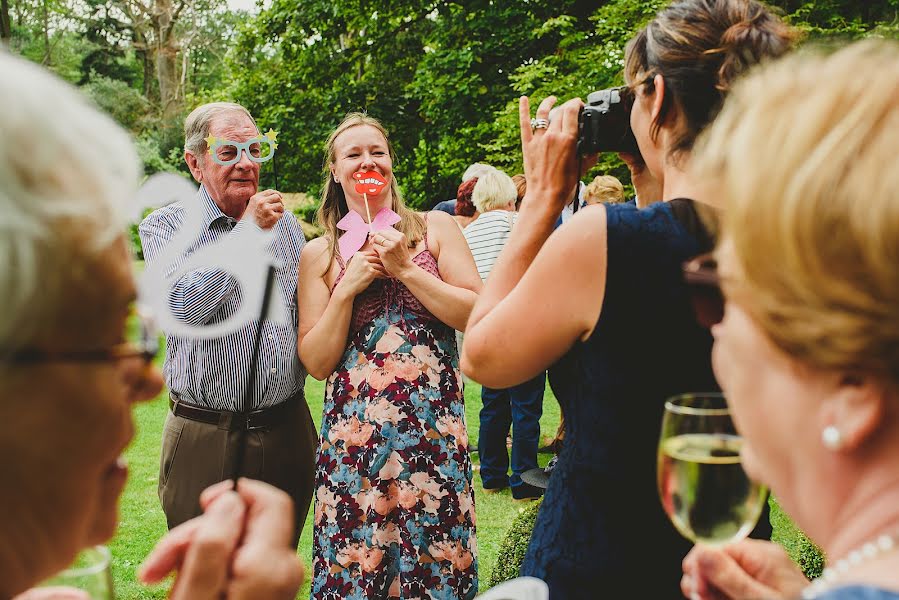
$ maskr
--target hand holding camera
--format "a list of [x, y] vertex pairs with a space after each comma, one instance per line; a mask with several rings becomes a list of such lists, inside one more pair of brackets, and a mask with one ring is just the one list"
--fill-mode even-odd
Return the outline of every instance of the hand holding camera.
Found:
[[529, 98], [521, 97], [519, 111], [523, 156], [528, 188], [523, 204], [533, 204], [551, 210], [553, 215], [558, 216], [564, 206], [571, 198], [572, 191], [577, 185], [579, 175], [576, 145], [578, 134], [578, 116], [584, 104], [579, 98], [571, 99], [557, 109], [553, 119], [549, 121], [549, 113], [557, 99], [551, 96], [542, 101], [537, 110], [532, 128]]

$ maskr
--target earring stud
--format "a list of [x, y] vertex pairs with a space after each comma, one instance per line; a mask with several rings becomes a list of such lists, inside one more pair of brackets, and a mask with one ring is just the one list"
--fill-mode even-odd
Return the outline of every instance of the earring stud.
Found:
[[835, 451], [840, 449], [843, 443], [841, 431], [834, 425], [828, 425], [822, 432], [822, 443], [828, 450]]

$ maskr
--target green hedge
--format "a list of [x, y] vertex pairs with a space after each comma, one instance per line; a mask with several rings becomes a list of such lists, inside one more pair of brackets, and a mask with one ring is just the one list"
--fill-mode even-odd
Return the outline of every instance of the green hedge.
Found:
[[[512, 523], [499, 549], [495, 567], [488, 579], [487, 586], [491, 587], [519, 576], [521, 567], [535, 522], [542, 498], [528, 507], [522, 509]], [[791, 557], [800, 567], [809, 579], [820, 577], [826, 559], [821, 551], [782, 511], [773, 497], [770, 501], [773, 532], [772, 540], [782, 545]]]
[[542, 498], [521, 509], [511, 525], [501, 545], [497, 555], [496, 564], [487, 581], [487, 586], [492, 587], [508, 580], [518, 577], [534, 526]]

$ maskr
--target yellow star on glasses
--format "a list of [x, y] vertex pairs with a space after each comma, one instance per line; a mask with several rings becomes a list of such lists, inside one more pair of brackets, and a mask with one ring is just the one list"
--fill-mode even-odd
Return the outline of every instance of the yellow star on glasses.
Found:
[[267, 138], [272, 142], [276, 142], [275, 141], [279, 133], [270, 128], [264, 135]]
[[217, 138], [214, 136], [210, 135], [205, 138], [208, 148], [208, 153], [211, 154], [213, 153], [213, 148], [216, 142]]

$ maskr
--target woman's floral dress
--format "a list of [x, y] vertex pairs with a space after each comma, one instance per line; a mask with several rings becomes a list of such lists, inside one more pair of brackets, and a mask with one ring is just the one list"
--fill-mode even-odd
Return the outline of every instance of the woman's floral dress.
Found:
[[[475, 597], [477, 590], [477, 553], [472, 475], [454, 330], [436, 319], [399, 281], [377, 279], [355, 300], [347, 347], [336, 371], [328, 378], [317, 460], [314, 522], [312, 598], [319, 599], [408, 598], [454, 599]], [[412, 261], [436, 277], [440, 277], [435, 258], [426, 247]]]

